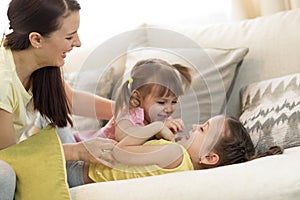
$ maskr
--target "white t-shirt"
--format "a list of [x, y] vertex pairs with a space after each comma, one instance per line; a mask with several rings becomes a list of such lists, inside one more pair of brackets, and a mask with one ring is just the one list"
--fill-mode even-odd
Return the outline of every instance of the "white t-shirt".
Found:
[[16, 72], [16, 67], [14, 62], [12, 53], [10, 49], [5, 49], [4, 47], [0, 47], [0, 108], [8, 112], [13, 114], [13, 120], [15, 132], [18, 140], [19, 140], [23, 132], [27, 130], [32, 123], [34, 118], [33, 112], [30, 112], [30, 107], [29, 103], [32, 97], [31, 92], [26, 90], [19, 79]]

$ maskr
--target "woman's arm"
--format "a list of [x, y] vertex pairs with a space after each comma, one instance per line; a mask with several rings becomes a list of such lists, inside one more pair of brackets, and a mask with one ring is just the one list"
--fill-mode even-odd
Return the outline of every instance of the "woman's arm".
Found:
[[116, 142], [112, 140], [101, 138], [95, 138], [88, 140], [77, 143], [75, 143], [63, 144], [63, 147], [66, 161], [74, 161], [81, 160], [86, 162], [99, 164], [100, 163], [104, 164], [110, 167], [112, 167], [115, 160], [112, 155], [112, 151], [114, 147]]
[[66, 83], [65, 84], [65, 90], [70, 103], [70, 107], [72, 111], [75, 115], [77, 115], [96, 118], [101, 119], [109, 119], [112, 117], [113, 113], [112, 114], [113, 101], [87, 92], [74, 90]]
[[0, 109], [0, 128], [1, 126], [0, 135], [0, 150], [3, 149], [4, 149], [12, 145], [16, 144], [17, 140], [16, 135], [14, 129], [13, 122], [13, 118], [12, 114], [2, 109]]

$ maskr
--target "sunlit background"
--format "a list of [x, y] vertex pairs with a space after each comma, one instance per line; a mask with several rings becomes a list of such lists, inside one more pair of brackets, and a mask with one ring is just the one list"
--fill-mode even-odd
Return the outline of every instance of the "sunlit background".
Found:
[[[191, 25], [194, 23], [206, 25], [216, 23], [221, 23], [230, 21], [231, 0], [179, 0], [153, 0], [149, 1], [141, 0], [129, 0], [125, 1], [121, 0], [99, 1], [91, 0], [78, 0], [82, 7], [81, 12], [81, 23], [79, 31], [82, 42], [83, 43], [94, 38], [95, 42], [100, 42], [120, 33], [133, 29], [144, 23], [167, 24], [180, 23], [186, 26]], [[6, 14], [7, 8], [10, 0], [0, 0], [0, 31], [4, 32], [8, 27], [8, 22]]]

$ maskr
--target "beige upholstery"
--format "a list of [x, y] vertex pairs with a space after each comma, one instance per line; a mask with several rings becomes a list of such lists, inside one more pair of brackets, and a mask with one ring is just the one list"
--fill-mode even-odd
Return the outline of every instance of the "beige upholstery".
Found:
[[[168, 26], [154, 25], [148, 26], [142, 34], [137, 34], [134, 30], [127, 41], [117, 41], [112, 45], [108, 45], [106, 50], [101, 53], [107, 53], [109, 58], [117, 58], [132, 45], [144, 45], [169, 48], [191, 48], [195, 47], [214, 48], [250, 48], [241, 66], [227, 105], [227, 114], [232, 114], [239, 117], [240, 112], [240, 89], [253, 82], [300, 72], [300, 25], [300, 9], [255, 19], [234, 23], [215, 25], [201, 28], [197, 26], [185, 28], [181, 26]], [[297, 200], [300, 195], [300, 176], [299, 172], [300, 148], [294, 147], [289, 149], [282, 155], [268, 157], [242, 164], [227, 166], [209, 170], [191, 171], [152, 177], [105, 183], [98, 183], [71, 188], [72, 200], [90, 199], [192, 199], [221, 199], [225, 200], [240, 199], [248, 200], [282, 199]], [[178, 39], [176, 43], [166, 37], [161, 37], [157, 30], [162, 28], [170, 30]], [[87, 65], [98, 65], [99, 57], [94, 57]], [[124, 70], [126, 62], [118, 64], [119, 69]], [[126, 48], [125, 42], [129, 45]], [[180, 38], [178, 32], [182, 34]]]
[[[300, 28], [299, 24], [300, 20], [300, 9], [291, 11], [278, 13], [274, 15], [240, 22], [216, 25], [203, 28], [191, 27], [186, 28], [178, 27], [166, 27], [166, 28], [177, 31], [187, 36], [204, 48], [233, 48], [248, 47], [249, 51], [242, 65], [234, 87], [233, 92], [229, 100], [227, 108], [227, 112], [236, 116], [240, 115], [240, 106], [239, 93], [241, 88], [248, 84], [253, 82], [286, 75], [300, 71], [300, 58], [299, 54], [300, 50]], [[150, 26], [157, 28], [164, 28], [161, 26]]]

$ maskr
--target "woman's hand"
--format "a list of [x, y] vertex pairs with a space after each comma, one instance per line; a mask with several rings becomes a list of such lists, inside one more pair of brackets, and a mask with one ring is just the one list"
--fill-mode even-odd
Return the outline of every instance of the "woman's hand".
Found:
[[81, 148], [79, 156], [79, 160], [82, 160], [86, 162], [95, 163], [100, 163], [105, 165], [109, 167], [113, 167], [115, 160], [112, 154], [112, 151], [115, 146], [117, 142], [113, 140], [109, 139], [107, 139], [96, 137], [98, 138], [94, 138], [78, 143], [78, 145], [81, 145]]

